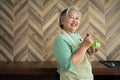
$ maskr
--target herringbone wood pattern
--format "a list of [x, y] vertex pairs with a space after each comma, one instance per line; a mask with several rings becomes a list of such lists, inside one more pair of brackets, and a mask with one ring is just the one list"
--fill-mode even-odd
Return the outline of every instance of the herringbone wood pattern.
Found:
[[81, 23], [80, 27], [79, 27], [78, 31], [83, 37], [87, 34], [85, 33], [90, 33], [95, 41], [96, 38], [97, 39], [101, 40], [102, 46], [99, 51], [95, 55], [94, 61], [95, 60], [120, 60], [120, 34], [119, 36], [120, 28], [120, 0], [0, 0], [0, 61], [51, 61], [55, 60], [53, 56], [52, 57], [53, 44], [54, 38], [59, 34], [61, 30], [58, 26], [58, 20], [60, 12], [65, 8], [71, 5], [75, 5], [78, 6], [82, 14]]

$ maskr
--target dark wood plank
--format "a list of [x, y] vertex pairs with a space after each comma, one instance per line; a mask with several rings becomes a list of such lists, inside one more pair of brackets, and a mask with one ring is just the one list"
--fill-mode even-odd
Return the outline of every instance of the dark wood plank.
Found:
[[[46, 61], [44, 62], [0, 62], [0, 74], [23, 74], [32, 75], [30, 74], [35, 75], [39, 75], [37, 74], [42, 75], [49, 75], [56, 74], [57, 67], [57, 63], [56, 62]], [[120, 75], [120, 68], [110, 68], [98, 62], [92, 62], [93, 72], [94, 75]]]

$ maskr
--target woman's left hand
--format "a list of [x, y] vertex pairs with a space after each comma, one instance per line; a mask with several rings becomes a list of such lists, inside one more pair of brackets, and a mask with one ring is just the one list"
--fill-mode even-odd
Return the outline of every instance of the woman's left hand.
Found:
[[95, 49], [91, 47], [89, 49], [88, 47], [87, 53], [91, 55], [97, 52], [99, 49], [95, 48]]

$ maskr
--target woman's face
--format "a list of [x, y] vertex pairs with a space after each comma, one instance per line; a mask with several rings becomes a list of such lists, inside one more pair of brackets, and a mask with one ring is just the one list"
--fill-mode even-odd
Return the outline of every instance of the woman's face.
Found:
[[61, 19], [61, 22], [63, 26], [63, 28], [66, 32], [70, 33], [74, 33], [78, 28], [80, 24], [79, 17], [78, 13], [76, 11], [72, 10], [70, 10], [66, 16], [64, 17], [66, 18]]

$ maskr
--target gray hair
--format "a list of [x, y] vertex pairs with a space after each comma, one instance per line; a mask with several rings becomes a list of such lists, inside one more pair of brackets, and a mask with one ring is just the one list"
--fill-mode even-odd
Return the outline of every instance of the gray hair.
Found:
[[65, 17], [71, 9], [72, 10], [73, 10], [77, 12], [78, 14], [78, 19], [82, 18], [81, 17], [81, 14], [79, 10], [76, 6], [71, 6], [63, 10], [61, 14], [60, 15], [60, 19], [59, 20], [60, 24], [60, 28], [63, 29], [63, 25], [61, 23], [61, 19], [65, 18]]

